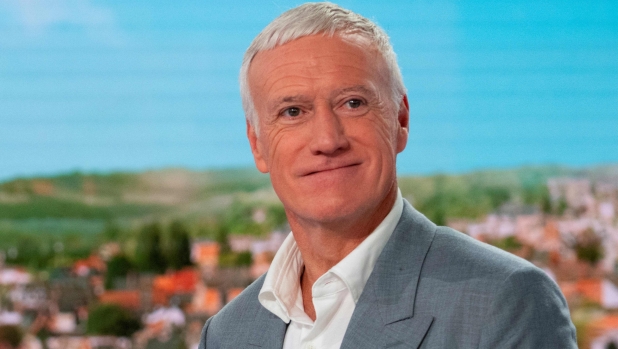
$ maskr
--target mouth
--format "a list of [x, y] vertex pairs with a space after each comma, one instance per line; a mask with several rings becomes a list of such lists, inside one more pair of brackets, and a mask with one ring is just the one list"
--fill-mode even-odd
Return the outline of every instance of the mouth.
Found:
[[311, 176], [317, 174], [321, 174], [335, 171], [339, 170], [343, 170], [353, 168], [360, 165], [360, 163], [353, 163], [351, 164], [340, 165], [334, 166], [329, 166], [306, 172], [303, 176]]

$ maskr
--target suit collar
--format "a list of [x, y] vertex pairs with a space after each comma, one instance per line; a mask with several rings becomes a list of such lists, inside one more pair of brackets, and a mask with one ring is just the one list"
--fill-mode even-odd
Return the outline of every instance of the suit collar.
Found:
[[404, 343], [405, 347], [416, 348], [422, 341], [433, 320], [433, 316], [423, 315], [414, 316], [414, 306], [417, 288], [420, 278], [423, 262], [435, 235], [436, 226], [405, 201], [402, 216], [396, 228], [377, 261], [373, 271], [360, 298], [345, 335], [341, 348], [354, 348], [383, 347], [391, 344], [383, 341], [391, 341], [395, 343]]
[[263, 314], [256, 315], [255, 327], [255, 331], [252, 331], [248, 341], [249, 344], [256, 347], [271, 348], [282, 348], [287, 328], [287, 324], [278, 317], [264, 308], [260, 304], [260, 310]]
[[435, 235], [436, 225], [413, 208], [406, 200], [403, 214], [391, 238], [385, 247], [377, 262], [371, 277], [371, 283], [368, 282], [368, 291], [373, 293], [376, 300], [381, 306], [381, 314], [384, 324], [389, 324], [414, 315], [414, 306], [417, 288], [424, 260]]
[[[257, 300], [257, 291], [255, 294], [250, 296], [256, 301], [250, 303], [250, 307], [254, 309], [247, 309], [245, 313], [248, 314], [254, 314], [254, 318], [251, 324], [253, 331], [246, 331], [247, 340], [248, 344], [253, 347], [272, 348], [282, 348], [286, 330], [287, 328], [287, 324], [274, 314], [262, 306]], [[252, 290], [259, 291], [265, 279], [265, 275], [257, 280]], [[241, 332], [239, 335], [243, 335]]]

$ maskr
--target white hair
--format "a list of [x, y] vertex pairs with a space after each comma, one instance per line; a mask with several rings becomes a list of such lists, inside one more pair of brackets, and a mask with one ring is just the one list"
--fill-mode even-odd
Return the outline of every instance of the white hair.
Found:
[[248, 73], [250, 64], [257, 53], [271, 49], [300, 38], [321, 33], [326, 36], [332, 37], [336, 34], [349, 35], [358, 35], [369, 40], [371, 44], [375, 46], [384, 59], [388, 70], [390, 86], [390, 97], [397, 111], [402, 97], [406, 92], [401, 73], [397, 62], [396, 55], [385, 31], [368, 19], [351, 11], [329, 2], [321, 2], [319, 3], [306, 3], [283, 13], [262, 30], [255, 38], [245, 53], [240, 72], [240, 88], [242, 103], [246, 118], [256, 131], [259, 126], [257, 120], [257, 115], [248, 84]]

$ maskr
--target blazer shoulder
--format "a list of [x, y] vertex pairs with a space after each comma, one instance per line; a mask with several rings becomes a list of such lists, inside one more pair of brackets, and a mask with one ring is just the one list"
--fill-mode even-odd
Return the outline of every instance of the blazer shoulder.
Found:
[[576, 348], [576, 330], [570, 318], [568, 306], [559, 288], [544, 272], [537, 268], [521, 268], [512, 272], [502, 284], [498, 292], [493, 298], [485, 317], [487, 325], [482, 328], [479, 348], [513, 348], [517, 347], [534, 348], [553, 348], [557, 349]]
[[471, 272], [486, 276], [494, 275], [498, 278], [504, 279], [517, 270], [540, 270], [531, 263], [524, 259], [483, 242], [477, 240], [463, 233], [447, 227], [439, 226], [436, 230], [436, 234], [429, 253], [430, 266], [433, 259], [440, 264], [442, 270], [447, 265], [466, 267]]
[[[447, 227], [438, 227], [430, 249], [424, 262], [418, 297], [419, 313], [432, 313], [436, 318], [433, 325], [441, 340], [459, 340], [480, 348], [575, 348], [575, 332], [566, 302], [555, 282], [541, 269], [521, 258]], [[453, 316], [466, 320], [461, 322], [448, 322]], [[458, 339], [452, 333], [458, 333], [463, 336]], [[452, 347], [443, 343], [442, 347]]]

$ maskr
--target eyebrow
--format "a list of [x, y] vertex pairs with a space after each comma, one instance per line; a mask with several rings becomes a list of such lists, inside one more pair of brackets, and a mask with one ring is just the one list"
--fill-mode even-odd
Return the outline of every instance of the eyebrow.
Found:
[[[305, 95], [299, 94], [298, 95], [286, 96], [281, 97], [274, 100], [268, 103], [268, 110], [272, 111], [277, 109], [281, 104], [288, 103], [301, 102], [299, 103], [311, 102], [311, 98]], [[377, 93], [373, 90], [363, 85], [354, 85], [356, 86], [347, 87], [336, 90], [331, 94], [331, 97], [336, 97], [346, 93], [353, 92], [360, 92], [368, 95], [373, 98], [377, 98]]]
[[335, 91], [332, 95], [334, 96], [338, 96], [349, 92], [361, 92], [365, 94], [367, 94], [373, 97], [377, 96], [376, 92], [371, 89], [368, 88], [363, 85], [355, 85], [355, 86], [343, 88]]
[[268, 109], [271, 110], [277, 109], [279, 105], [284, 104], [282, 103], [301, 102], [306, 102], [310, 101], [310, 98], [304, 95], [294, 95], [292, 96], [285, 96], [278, 98], [274, 100], [270, 103], [268, 105]]

